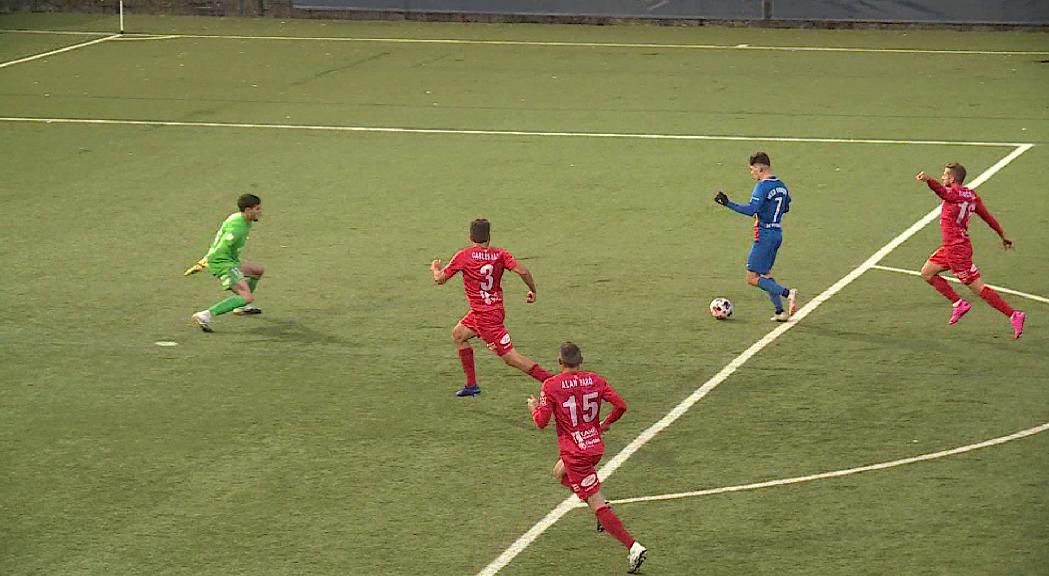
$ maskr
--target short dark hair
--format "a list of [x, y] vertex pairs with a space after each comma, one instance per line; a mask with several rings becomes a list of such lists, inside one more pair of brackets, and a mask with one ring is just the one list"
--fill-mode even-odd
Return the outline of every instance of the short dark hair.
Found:
[[750, 156], [749, 164], [751, 165], [760, 164], [771, 167], [771, 162], [769, 157], [767, 153], [763, 152], [757, 152]]
[[261, 204], [261, 200], [258, 196], [248, 193], [240, 196], [237, 201], [237, 205], [241, 212], [248, 208]]
[[949, 163], [944, 166], [950, 171], [952, 175], [959, 184], [963, 183], [966, 177], [967, 173], [965, 167], [958, 163]]
[[473, 220], [470, 225], [470, 240], [477, 243], [485, 243], [490, 241], [490, 222], [486, 219], [481, 218]]
[[579, 347], [575, 344], [571, 342], [566, 342], [560, 346], [560, 360], [566, 367], [573, 368], [580, 366], [583, 360], [583, 356]]

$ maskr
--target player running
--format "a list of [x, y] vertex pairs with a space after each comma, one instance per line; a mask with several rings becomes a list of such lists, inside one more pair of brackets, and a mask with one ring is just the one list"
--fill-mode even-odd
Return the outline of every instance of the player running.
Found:
[[[604, 454], [603, 433], [627, 411], [627, 404], [613, 388], [598, 374], [580, 369], [583, 359], [579, 347], [568, 341], [560, 347], [559, 362], [561, 373], [546, 380], [542, 385], [539, 400], [532, 394], [527, 402], [534, 424], [541, 429], [548, 425], [551, 417], [555, 418], [560, 457], [553, 469], [553, 476], [586, 503], [597, 518], [601, 527], [628, 548], [628, 573], [636, 573], [646, 558], [647, 549], [633, 538], [611, 509], [601, 492], [601, 484], [595, 468]], [[614, 409], [603, 421], [599, 420], [602, 400], [612, 404]]]
[[1014, 309], [1002, 299], [996, 291], [982, 282], [980, 273], [972, 260], [973, 249], [968, 233], [969, 220], [974, 211], [999, 235], [1004, 249], [1013, 248], [1013, 243], [976, 193], [962, 185], [966, 176], [966, 169], [958, 163], [947, 163], [944, 170], [942, 184], [922, 171], [916, 175], [916, 179], [924, 182], [942, 199], [940, 224], [943, 244], [927, 261], [921, 269], [921, 276], [952, 303], [953, 309], [949, 321], [951, 325], [957, 323], [973, 306], [960, 297], [940, 274], [949, 269], [956, 278], [990, 305], [1009, 317], [1016, 340], [1022, 335], [1026, 313]]
[[452, 333], [466, 378], [465, 386], [455, 394], [460, 397], [474, 396], [481, 393], [476, 377], [473, 350], [468, 340], [479, 335], [506, 364], [519, 369], [541, 382], [552, 376], [538, 364], [515, 350], [504, 324], [505, 314], [501, 281], [504, 270], [511, 270], [520, 276], [529, 289], [525, 302], [534, 303], [536, 299], [536, 287], [531, 273], [506, 250], [490, 246], [490, 222], [485, 219], [477, 219], [470, 223], [470, 240], [473, 245], [458, 251], [444, 268], [440, 259], [433, 260], [430, 266], [435, 284], [442, 285], [459, 272], [463, 272], [463, 285], [471, 309], [453, 329]]
[[187, 276], [194, 273], [196, 268], [203, 269], [205, 265], [209, 272], [219, 279], [223, 290], [231, 290], [235, 295], [227, 297], [208, 309], [192, 314], [192, 320], [205, 332], [213, 332], [210, 324], [214, 317], [232, 311], [238, 314], [260, 314], [261, 310], [253, 306], [254, 292], [264, 272], [263, 267], [259, 264], [240, 259], [239, 254], [249, 236], [252, 224], [260, 219], [262, 210], [260, 197], [252, 194], [244, 194], [238, 198], [237, 204], [240, 211], [232, 214], [225, 220], [213, 240], [207, 255], [185, 272]]
[[[748, 257], [746, 280], [748, 284], [758, 287], [767, 292], [775, 310], [771, 320], [784, 323], [797, 311], [798, 289], [789, 289], [777, 283], [770, 275], [782, 240], [782, 217], [789, 210], [791, 198], [784, 183], [771, 173], [771, 161], [765, 152], [758, 152], [750, 157], [749, 163], [751, 176], [758, 181], [753, 189], [750, 202], [744, 205], [733, 203], [722, 191], [718, 191], [715, 197], [716, 202], [746, 216], [755, 216], [754, 242]], [[782, 297], [787, 297], [788, 309], [784, 310]]]

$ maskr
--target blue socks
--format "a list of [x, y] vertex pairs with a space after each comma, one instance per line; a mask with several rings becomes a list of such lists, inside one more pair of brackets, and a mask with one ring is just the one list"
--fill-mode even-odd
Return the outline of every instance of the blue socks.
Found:
[[767, 292], [772, 303], [775, 307], [777, 313], [781, 312], [783, 308], [781, 297], [787, 296], [790, 292], [785, 288], [774, 281], [774, 279], [762, 277], [758, 279], [758, 286], [763, 290]]

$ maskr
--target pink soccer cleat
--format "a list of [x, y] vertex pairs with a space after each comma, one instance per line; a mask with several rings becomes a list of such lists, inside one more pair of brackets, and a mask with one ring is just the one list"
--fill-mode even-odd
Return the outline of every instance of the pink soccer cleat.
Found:
[[950, 326], [956, 324], [972, 307], [971, 303], [963, 299], [954, 304], [952, 313], [949, 322]]
[[1018, 311], [1014, 311], [1010, 318], [1010, 323], [1012, 324], [1014, 331], [1014, 339], [1018, 339], [1022, 336], [1026, 315], [1024, 312]]

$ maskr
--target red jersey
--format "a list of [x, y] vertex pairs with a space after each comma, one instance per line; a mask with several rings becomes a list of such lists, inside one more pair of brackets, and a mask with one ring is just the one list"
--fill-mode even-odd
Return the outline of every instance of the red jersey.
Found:
[[449, 263], [443, 270], [443, 274], [449, 278], [462, 271], [464, 279], [464, 289], [472, 311], [481, 313], [503, 309], [503, 298], [501, 280], [504, 270], [514, 270], [517, 266], [516, 260], [508, 251], [495, 247], [472, 246], [457, 252]]
[[[561, 454], [596, 456], [602, 455], [605, 450], [600, 429], [610, 425], [620, 418], [627, 408], [627, 404], [611, 386], [600, 376], [592, 372], [579, 371], [559, 374], [548, 379], [543, 383], [538, 406], [532, 415], [536, 427], [545, 428], [553, 415], [556, 421], [556, 427]], [[599, 420], [602, 399], [612, 404], [615, 408], [603, 422]]]
[[955, 184], [949, 188], [944, 186], [934, 179], [930, 178], [926, 181], [928, 186], [943, 200], [940, 220], [943, 246], [948, 246], [969, 243], [968, 228], [970, 216], [975, 212], [993, 229], [1001, 236], [1004, 234], [1000, 225], [987, 209], [982, 200], [974, 191], [960, 185]]

